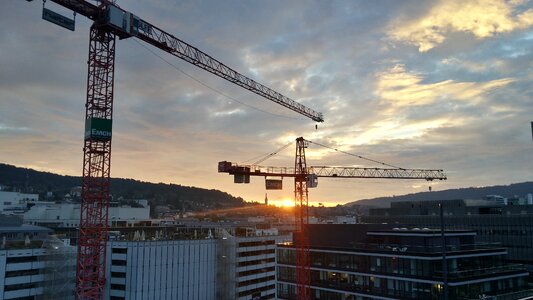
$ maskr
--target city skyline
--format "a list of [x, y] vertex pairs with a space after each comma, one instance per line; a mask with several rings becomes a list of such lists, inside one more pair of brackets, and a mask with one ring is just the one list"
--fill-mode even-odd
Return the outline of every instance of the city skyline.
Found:
[[[144, 3], [123, 0], [118, 5], [181, 38], [246, 75], [324, 114], [325, 122], [318, 125], [286, 109], [157, 50], [128, 39], [117, 42], [112, 176], [219, 189], [248, 200], [262, 202], [265, 196], [264, 179], [253, 177], [251, 185], [235, 185], [231, 176], [217, 173], [217, 161], [244, 162], [273, 151], [301, 136], [328, 146], [405, 168], [445, 169], [449, 180], [430, 184], [434, 190], [530, 181], [533, 158], [530, 123], [533, 118], [531, 99], [533, 24], [533, 7], [526, 1], [401, 1], [379, 1], [370, 3], [318, 2], [193, 2], [155, 1]], [[83, 117], [86, 88], [89, 21], [78, 15], [75, 33], [41, 20], [41, 2], [7, 2], [0, 14], [0, 65], [0, 143], [2, 147], [0, 162], [63, 174], [81, 176]], [[360, 199], [427, 191], [429, 184], [422, 181], [321, 179], [318, 188], [311, 190], [309, 200], [313, 203], [345, 203]], [[308, 165], [382, 167], [312, 145], [307, 151]], [[293, 145], [263, 165], [294, 166]], [[284, 179], [284, 191], [268, 191], [268, 199], [274, 203], [292, 198], [292, 180]], [[68, 15], [67, 11], [47, 2], [47, 7]]]

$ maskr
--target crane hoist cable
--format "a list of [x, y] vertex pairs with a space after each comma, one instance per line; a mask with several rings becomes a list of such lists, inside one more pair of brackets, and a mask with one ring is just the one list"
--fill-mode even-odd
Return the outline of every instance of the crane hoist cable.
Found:
[[133, 41], [170, 66], [199, 84], [220, 95], [230, 100], [250, 108], [260, 112], [282, 118], [297, 120], [304, 120], [304, 118], [293, 117], [284, 115], [282, 115], [267, 111], [249, 104], [243, 102], [235, 98], [230, 96], [219, 90], [205, 83], [199, 79], [189, 74], [175, 64], [169, 61], [145, 45], [134, 39]]
[[292, 141], [287, 144], [283, 146], [277, 150], [273, 152], [263, 156], [260, 157], [262, 158], [252, 164], [254, 165], [257, 165], [263, 162], [268, 159], [277, 154], [283, 150], [287, 148], [293, 144], [293, 142]]
[[339, 152], [345, 154], [356, 157], [361, 159], [379, 164], [390, 167], [402, 170], [405, 170], [405, 168], [400, 167], [383, 162], [372, 159], [359, 155], [351, 153], [328, 146], [315, 142], [307, 140], [306, 141], [308, 142], [325, 148]]

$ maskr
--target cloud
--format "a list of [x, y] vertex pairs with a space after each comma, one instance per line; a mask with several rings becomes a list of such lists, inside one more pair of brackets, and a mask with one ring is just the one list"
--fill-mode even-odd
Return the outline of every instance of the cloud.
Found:
[[432, 104], [438, 101], [460, 101], [471, 104], [476, 104], [483, 100], [483, 95], [488, 92], [495, 89], [501, 88], [514, 81], [512, 78], [504, 78], [492, 80], [485, 82], [459, 82], [451, 79], [432, 83], [425, 83], [423, 75], [407, 71], [404, 65], [398, 64], [385, 71], [377, 74], [376, 95], [381, 99], [396, 107], [418, 106]]
[[458, 0], [442, 0], [423, 16], [412, 21], [398, 20], [392, 23], [389, 35], [393, 40], [404, 42], [417, 46], [420, 52], [426, 52], [444, 42], [450, 33], [457, 32], [463, 32], [471, 34], [480, 39], [491, 37], [501, 33], [506, 33], [527, 28], [533, 24], [533, 9], [524, 9], [521, 1], [487, 0], [466, 1]]
[[[277, 166], [294, 166], [294, 139], [299, 136], [341, 150], [404, 167], [443, 168], [454, 175], [441, 188], [507, 183], [528, 178], [531, 140], [529, 124], [533, 111], [531, 104], [531, 34], [517, 30], [527, 21], [527, 3], [511, 2], [501, 4], [512, 9], [492, 21], [502, 23], [501, 18], [512, 21], [514, 34], [502, 34], [503, 27], [488, 32], [483, 44], [471, 37], [483, 34], [478, 29], [460, 29], [458, 17], [449, 11], [459, 2], [409, 1], [310, 1], [305, 3], [276, 0], [267, 2], [219, 1], [178, 2], [170, 0], [144, 2], [124, 0], [121, 6], [201, 49], [242, 73], [324, 114], [326, 122], [318, 125], [295, 113], [154, 48], [155, 52], [201, 82], [189, 78], [131, 39], [119, 41], [117, 47], [113, 133], [112, 176], [221, 189], [249, 200], [264, 200], [264, 179], [255, 177], [251, 185], [233, 185], [230, 177], [216, 173], [217, 161], [242, 162], [273, 151], [292, 141], [288, 148], [261, 164]], [[81, 174], [81, 162], [89, 21], [78, 16], [76, 33], [41, 20], [41, 5], [36, 2], [8, 1], [0, 16], [0, 161], [77, 175]], [[413, 192], [425, 185], [377, 180], [321, 180], [320, 187], [312, 191], [311, 201], [349, 201], [361, 198]], [[339, 152], [311, 145], [306, 151], [310, 165], [377, 166]], [[436, 50], [419, 54], [417, 41], [409, 34], [423, 28], [415, 26], [433, 14], [438, 26], [426, 28], [430, 34], [440, 34], [445, 42], [431, 44]], [[269, 192], [269, 198], [292, 197], [291, 183], [286, 181], [285, 191]], [[392, 48], [391, 39], [417, 46]], [[488, 10], [477, 2], [467, 2], [463, 7]], [[396, 40], [392, 33], [402, 30], [407, 34]], [[441, 18], [434, 10], [443, 7]], [[226, 97], [202, 84], [224, 93]]]
[[[500, 118], [514, 116], [521, 107], [511, 103], [491, 103], [493, 94], [515, 82], [514, 78], [503, 78], [478, 82], [462, 82], [451, 79], [429, 83], [426, 75], [406, 70], [405, 65], [397, 64], [384, 71], [376, 73], [375, 80], [375, 95], [380, 105], [374, 112], [374, 116], [365, 122], [346, 128], [343, 132], [337, 131], [337, 136], [332, 139], [333, 143], [344, 150], [359, 148], [363, 146], [373, 145], [377, 146], [405, 141], [414, 141], [424, 139], [424, 143], [433, 144], [443, 144], [447, 140], [454, 140], [453, 136], [440, 139], [426, 138], [433, 132], [442, 128], [457, 128], [468, 126], [486, 116], [492, 116]], [[464, 132], [454, 137], [457, 139], [467, 133]]]

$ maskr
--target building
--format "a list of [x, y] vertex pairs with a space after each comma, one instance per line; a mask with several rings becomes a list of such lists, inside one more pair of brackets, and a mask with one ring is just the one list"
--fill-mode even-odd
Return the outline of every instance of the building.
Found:
[[[62, 203], [38, 202], [23, 214], [24, 222], [29, 224], [54, 228], [78, 228], [80, 217], [80, 204]], [[150, 219], [150, 207], [110, 206], [108, 212], [109, 225], [113, 227], [117, 226], [124, 227], [132, 226], [137, 222]]]
[[263, 300], [276, 298], [276, 273], [275, 269], [276, 259], [276, 244], [287, 241], [290, 236], [283, 235], [279, 235], [276, 229], [234, 228], [226, 230], [220, 230], [219, 238], [220, 244], [219, 257], [221, 265], [218, 272], [218, 276], [219, 280], [218, 285], [217, 299], [235, 299], [242, 300], [259, 299]]
[[275, 299], [276, 292], [275, 251], [277, 243], [287, 241], [288, 236], [279, 236], [276, 229], [261, 229], [238, 227], [216, 227], [200, 223], [195, 228], [192, 223], [187, 227], [168, 226], [115, 228], [108, 245], [108, 257], [106, 294], [113, 300], [124, 299], [219, 299], [223, 300], [246, 299]]
[[[443, 299], [445, 289], [449, 294], [449, 299], [479, 299], [483, 296], [500, 296], [505, 294], [508, 299], [518, 299], [523, 296], [527, 287], [525, 278], [529, 275], [524, 267], [505, 263], [503, 258], [508, 253], [505, 248], [476, 244], [474, 231], [445, 231], [447, 272], [447, 285], [444, 280], [441, 230], [421, 229], [393, 228], [385, 224], [351, 224], [319, 225], [309, 225], [311, 274], [311, 299]], [[295, 299], [296, 282], [295, 261], [295, 249], [292, 243], [277, 246], [277, 270], [278, 276], [277, 293], [278, 299]]]
[[74, 299], [74, 294], [76, 258], [76, 248], [68, 245], [68, 243], [49, 236], [52, 230], [37, 226], [23, 224], [19, 217], [0, 215], [0, 234], [2, 241], [0, 248], [0, 283], [0, 299]]
[[[107, 251], [105, 298], [114, 300], [123, 299], [232, 299], [274, 299], [276, 294], [275, 250], [277, 243], [287, 241], [289, 236], [278, 235], [278, 231], [262, 224], [246, 227], [235, 227], [228, 224], [206, 223], [197, 222], [185, 225], [169, 224], [163, 220], [138, 220], [122, 227], [111, 227]], [[2, 299], [73, 299], [74, 293], [77, 247], [69, 245], [76, 242], [76, 227], [69, 225], [54, 228], [71, 239], [60, 241], [51, 237], [52, 230], [31, 224], [22, 224], [22, 220], [16, 216], [0, 216], [0, 235], [4, 241], [0, 251], [0, 280], [4, 280], [5, 286], [0, 289], [0, 295], [6, 290]], [[32, 221], [57, 226], [76, 223], [76, 204], [51, 205], [33, 206], [46, 217]]]
[[[444, 224], [446, 229], [466, 229], [476, 231], [477, 235], [476, 240], [481, 243], [499, 243], [508, 250], [507, 260], [512, 263], [524, 264], [530, 272], [533, 272], [533, 205], [511, 205], [512, 201], [507, 205], [490, 200], [442, 200]], [[361, 220], [365, 223], [388, 223], [396, 226], [440, 228], [440, 213], [439, 202], [433, 201], [407, 201], [403, 202], [393, 202], [389, 208], [370, 209], [369, 216], [362, 216]], [[531, 196], [529, 195], [519, 203], [528, 203]]]
[[33, 203], [37, 202], [39, 198], [38, 194], [28, 194], [16, 192], [0, 191], [0, 213], [5, 214], [19, 214], [27, 210], [28, 203]]
[[108, 248], [106, 292], [110, 300], [127, 299], [164, 299], [203, 300], [216, 299], [217, 240], [201, 238], [194, 240], [171, 240], [167, 239], [136, 241], [112, 241], [108, 242]]

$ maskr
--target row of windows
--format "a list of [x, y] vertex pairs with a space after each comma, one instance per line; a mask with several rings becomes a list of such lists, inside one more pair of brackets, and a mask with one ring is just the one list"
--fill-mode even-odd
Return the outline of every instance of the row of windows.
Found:
[[126, 286], [123, 284], [111, 284], [110, 287], [113, 290], [120, 290], [124, 291], [126, 290]]
[[275, 253], [275, 249], [264, 249], [266, 250], [261, 250], [242, 252], [238, 253], [238, 257], [245, 257], [261, 255], [268, 254], [273, 254]]
[[13, 232], [11, 233], [5, 233], [1, 236], [5, 236], [8, 239], [23, 238], [27, 236], [32, 237], [32, 236], [35, 237], [39, 235], [39, 233], [37, 232]]
[[242, 242], [238, 243], [238, 247], [250, 247], [259, 246], [274, 245], [276, 241], [272, 240], [267, 240], [269, 241], [260, 241], [246, 242]]
[[23, 284], [5, 285], [4, 287], [4, 291], [12, 291], [16, 290], [29, 289], [37, 287], [37, 284], [35, 283], [21, 283]]
[[23, 276], [36, 275], [40, 274], [39, 273], [39, 269], [32, 269], [28, 270], [10, 271], [6, 271], [5, 276], [6, 278]]
[[6, 259], [6, 263], [19, 263], [34, 262], [38, 261], [38, 257], [36, 256], [23, 256], [21, 257], [7, 257]]
[[[323, 268], [330, 268], [338, 270], [351, 270], [361, 272], [388, 274], [400, 274], [423, 277], [433, 277], [438, 278], [442, 277], [442, 264], [441, 260], [432, 261], [398, 257], [380, 257], [351, 254], [346, 254], [319, 252], [311, 252], [310, 255], [311, 266]], [[478, 256], [480, 257], [459, 258], [447, 259], [449, 276], [461, 277], [475, 273], [481, 275], [487, 270], [495, 270], [500, 268], [504, 265], [503, 256]], [[295, 260], [294, 251], [290, 249], [278, 249], [278, 262], [282, 264], [288, 264], [293, 265]]]
[[127, 254], [127, 248], [112, 248], [112, 253], [123, 254]]
[[275, 280], [275, 276], [272, 275], [270, 276], [265, 277], [249, 280], [241, 282], [238, 283], [238, 287], [241, 287], [256, 284], [269, 281], [273, 281]]
[[272, 266], [272, 267], [263, 268], [239, 272], [237, 276], [242, 277], [257, 274], [270, 272], [275, 270], [275, 267]]
[[111, 277], [116, 278], [126, 278], [126, 273], [122, 272], [111, 272]]
[[[442, 292], [442, 288], [434, 284], [404, 281], [400, 279], [389, 279], [367, 276], [362, 276], [336, 272], [317, 271], [311, 270], [311, 285], [340, 291], [329, 297], [327, 297], [316, 290], [311, 293], [318, 299], [346, 299], [339, 297], [343, 294], [341, 291], [347, 291], [358, 292], [367, 294], [380, 295], [386, 297], [397, 297], [403, 299], [441, 299]], [[526, 286], [524, 278], [514, 278], [510, 279], [496, 280], [454, 287], [450, 287], [450, 299], [474, 299], [479, 295], [483, 293], [494, 293], [503, 294], [507, 291], [514, 289], [522, 289]], [[280, 270], [277, 280], [295, 282], [295, 272], [292, 268], [289, 270]], [[282, 284], [278, 286], [278, 295], [283, 297], [293, 293], [288, 285]]]
[[125, 266], [127, 265], [127, 261], [125, 260], [112, 260], [112, 265], [117, 266]]
[[256, 265], [270, 263], [275, 262], [275, 258], [267, 258], [265, 259], [253, 260], [249, 261], [241, 262], [238, 263], [238, 267], [242, 267]]
[[241, 292], [238, 293], [238, 297], [243, 297], [248, 295], [252, 295], [258, 293], [259, 293], [270, 290], [275, 289], [275, 285], [274, 284], [263, 287], [254, 289]]

